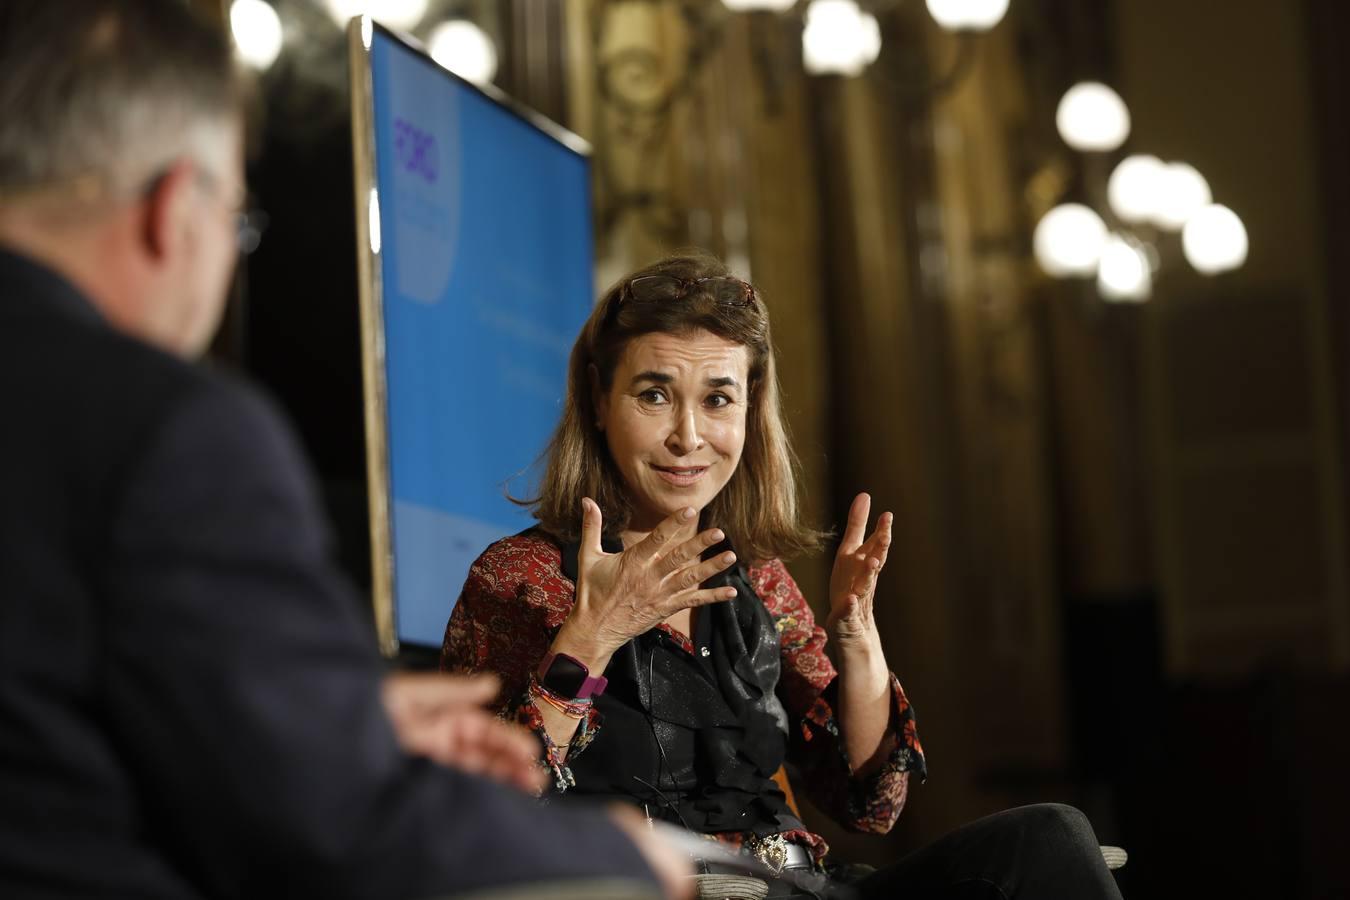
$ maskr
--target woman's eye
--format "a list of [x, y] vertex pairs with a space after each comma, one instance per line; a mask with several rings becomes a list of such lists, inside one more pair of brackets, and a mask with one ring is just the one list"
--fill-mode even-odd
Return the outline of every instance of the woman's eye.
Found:
[[709, 396], [706, 402], [710, 406], [714, 408], [723, 408], [732, 404], [732, 399], [724, 394], [714, 394]]
[[654, 404], [659, 404], [665, 400], [664, 394], [658, 389], [653, 388], [642, 392], [638, 396], [639, 400], [645, 403]]

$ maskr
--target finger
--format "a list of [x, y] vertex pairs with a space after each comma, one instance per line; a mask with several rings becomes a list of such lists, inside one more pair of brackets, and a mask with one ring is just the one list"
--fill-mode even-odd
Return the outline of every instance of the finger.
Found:
[[870, 512], [871, 497], [866, 493], [860, 493], [855, 498], [851, 505], [844, 534], [841, 540], [840, 552], [849, 553], [856, 551], [863, 541]]
[[494, 719], [484, 723], [467, 723], [450, 759], [449, 764], [477, 773], [505, 785], [531, 792], [541, 790], [546, 782], [547, 773], [538, 766], [539, 741], [523, 729]]
[[705, 531], [691, 539], [680, 544], [662, 558], [658, 569], [664, 577], [670, 575], [689, 565], [697, 563], [704, 551], [724, 540], [725, 534], [719, 529], [713, 528]]
[[890, 512], [886, 512], [880, 517], [874, 539], [874, 545], [872, 549], [872, 555], [880, 561], [881, 567], [885, 565], [893, 537], [893, 529], [894, 515]]
[[477, 770], [487, 767], [500, 766], [513, 770], [523, 766], [533, 765], [538, 756], [538, 742], [531, 734], [518, 726], [503, 722], [485, 713], [476, 711], [444, 717], [437, 728], [424, 730], [419, 736], [417, 750], [441, 763]]
[[672, 547], [672, 543], [691, 523], [697, 513], [692, 507], [686, 507], [662, 521], [649, 535], [627, 552], [639, 560], [648, 561], [669, 551]]
[[414, 727], [402, 729], [399, 735], [400, 743], [408, 754], [424, 756], [444, 765], [472, 767], [468, 759], [478, 739], [475, 735], [480, 734], [496, 720], [485, 712], [477, 711], [467, 711], [451, 715], [421, 720]]
[[867, 557], [864, 562], [864, 571], [856, 578], [850, 586], [857, 596], [862, 597], [871, 596], [875, 589], [882, 566], [882, 561], [876, 557]]
[[680, 592], [672, 597], [665, 610], [665, 615], [672, 615], [681, 610], [709, 605], [730, 600], [737, 596], [736, 588], [726, 587], [719, 588], [699, 589]]
[[385, 677], [382, 686], [382, 696], [387, 711], [392, 718], [421, 717], [454, 708], [482, 707], [490, 703], [500, 690], [500, 680], [494, 675], [453, 676], [436, 673], [396, 673]]
[[536, 768], [534, 760], [526, 760], [508, 753], [495, 753], [491, 759], [491, 771], [494, 777], [503, 784], [519, 784], [522, 776], [526, 775]]
[[581, 539], [579, 551], [583, 558], [596, 558], [603, 554], [602, 541], [601, 537], [603, 526], [602, 514], [598, 505], [590, 497], [582, 497], [582, 524]]
[[435, 673], [420, 673], [415, 675], [409, 675], [404, 683], [409, 697], [420, 705], [437, 707], [454, 706], [469, 706], [480, 707], [492, 701], [500, 690], [501, 682], [496, 675], [489, 673], [466, 675], [447, 675]]
[[889, 512], [884, 512], [879, 516], [876, 527], [872, 533], [858, 550], [872, 556], [879, 556], [888, 549], [892, 540], [893, 514]]
[[736, 561], [735, 552], [727, 551], [708, 560], [690, 564], [667, 579], [667, 585], [678, 591], [686, 591], [695, 589], [706, 580], [731, 567]]

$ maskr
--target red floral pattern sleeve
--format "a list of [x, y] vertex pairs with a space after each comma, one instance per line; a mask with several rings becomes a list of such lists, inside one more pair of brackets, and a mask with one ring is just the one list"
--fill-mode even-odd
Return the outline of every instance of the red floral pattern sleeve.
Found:
[[574, 603], [575, 585], [561, 573], [561, 550], [549, 540], [521, 534], [494, 543], [474, 563], [447, 625], [441, 656], [441, 670], [451, 672], [494, 673], [503, 683], [496, 705], [500, 715], [530, 729], [540, 738], [544, 751], [540, 763], [551, 770], [555, 790], [564, 791], [575, 783], [566, 759], [576, 757], [589, 745], [600, 727], [602, 715], [592, 706], [564, 753], [550, 739], [529, 688], [532, 676]]
[[887, 833], [897, 820], [906, 799], [910, 774], [926, 777], [926, 762], [916, 733], [913, 711], [899, 682], [891, 675], [893, 700], [889, 730], [884, 740], [890, 745], [883, 764], [877, 771], [862, 777], [854, 775], [840, 735], [834, 709], [836, 702], [836, 670], [825, 654], [826, 635], [782, 561], [774, 560], [749, 570], [751, 584], [773, 618], [780, 638], [782, 666], [778, 692], [793, 724], [788, 753], [789, 762], [805, 774], [801, 785], [814, 802], [847, 828], [874, 833]]

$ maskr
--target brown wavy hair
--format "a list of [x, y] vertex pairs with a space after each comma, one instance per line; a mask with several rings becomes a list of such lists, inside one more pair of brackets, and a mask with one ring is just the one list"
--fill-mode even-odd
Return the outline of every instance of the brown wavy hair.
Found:
[[824, 535], [801, 523], [797, 491], [799, 465], [781, 415], [779, 389], [767, 307], [757, 292], [753, 302], [744, 306], [721, 303], [708, 291], [695, 288], [676, 302], [621, 302], [627, 283], [642, 276], [665, 275], [687, 280], [733, 275], [722, 261], [702, 251], [683, 251], [627, 275], [604, 294], [580, 332], [571, 352], [564, 412], [544, 455], [544, 468], [537, 497], [519, 502], [530, 507], [544, 529], [567, 542], [580, 538], [581, 498], [589, 496], [599, 504], [609, 534], [625, 529], [633, 511], [626, 486], [598, 426], [592, 394], [590, 368], [595, 365], [603, 391], [610, 389], [616, 367], [630, 339], [651, 333], [684, 334], [701, 329], [749, 348], [748, 408], [745, 446], [737, 470], [704, 512], [704, 527], [719, 527], [727, 534], [743, 560], [787, 558], [818, 548]]

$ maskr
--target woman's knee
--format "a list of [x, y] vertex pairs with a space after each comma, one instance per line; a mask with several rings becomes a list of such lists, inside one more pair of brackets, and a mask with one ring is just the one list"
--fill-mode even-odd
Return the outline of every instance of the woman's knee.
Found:
[[1024, 830], [1041, 841], [1053, 844], [1062, 850], [1073, 848], [1081, 848], [1098, 854], [1098, 842], [1093, 827], [1084, 813], [1070, 805], [1058, 803], [1043, 803], [1019, 808], [1011, 812], [1019, 815]]

